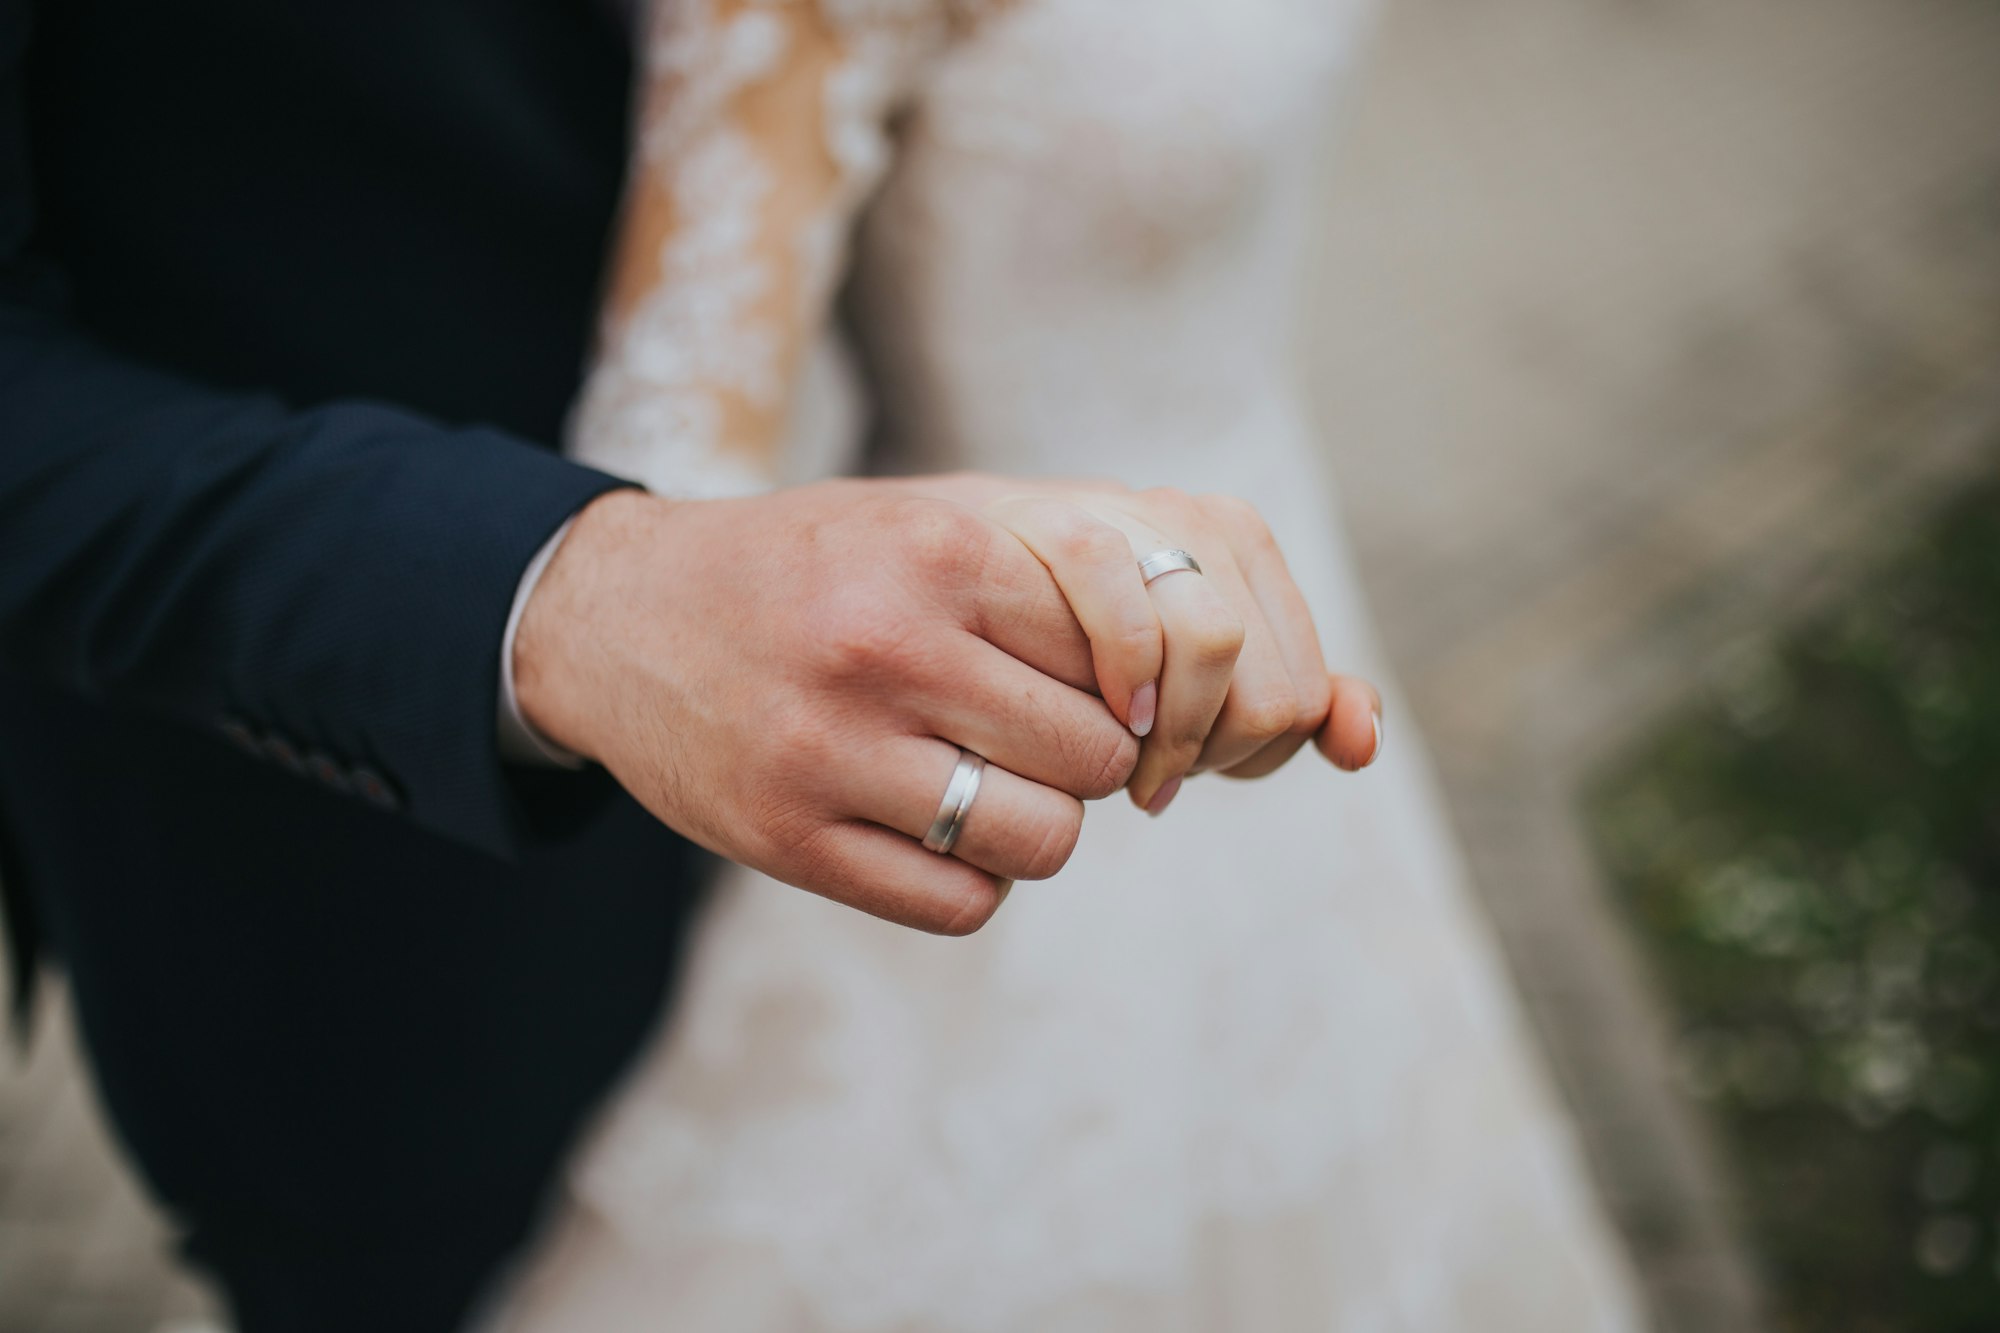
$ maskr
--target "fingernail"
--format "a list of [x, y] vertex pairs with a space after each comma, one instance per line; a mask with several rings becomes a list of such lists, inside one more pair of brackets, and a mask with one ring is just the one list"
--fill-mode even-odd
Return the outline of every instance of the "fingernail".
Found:
[[1157, 700], [1156, 682], [1149, 680], [1132, 694], [1129, 706], [1130, 729], [1135, 736], [1143, 738], [1149, 734], [1154, 725]]
[[1381, 715], [1379, 711], [1372, 711], [1371, 716], [1374, 732], [1374, 744], [1368, 759], [1362, 764], [1363, 769], [1371, 765], [1378, 760], [1382, 751], [1383, 739], [1383, 724]]
[[1182, 785], [1182, 777], [1176, 776], [1161, 786], [1147, 806], [1148, 815], [1156, 817], [1162, 814], [1175, 797]]

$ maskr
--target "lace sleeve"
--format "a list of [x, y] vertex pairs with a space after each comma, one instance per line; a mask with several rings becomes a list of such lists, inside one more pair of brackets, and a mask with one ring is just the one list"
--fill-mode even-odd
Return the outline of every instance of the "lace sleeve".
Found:
[[780, 475], [789, 398], [808, 349], [820, 332], [844, 263], [853, 216], [887, 163], [886, 121], [907, 75], [935, 34], [925, 0], [655, 0], [643, 45], [634, 162], [609, 274], [594, 362], [571, 426], [570, 452], [582, 460], [672, 495], [735, 494], [767, 487]]

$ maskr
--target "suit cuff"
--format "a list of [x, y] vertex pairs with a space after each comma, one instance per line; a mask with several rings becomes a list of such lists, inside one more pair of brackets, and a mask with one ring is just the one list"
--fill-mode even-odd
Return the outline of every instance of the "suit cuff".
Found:
[[514, 646], [524, 611], [540, 580], [576, 520], [570, 518], [544, 543], [529, 563], [517, 587], [505, 627], [500, 652], [498, 730], [498, 746], [501, 758], [509, 763], [576, 770], [584, 765], [582, 758], [542, 736], [526, 720], [519, 707], [514, 674]]

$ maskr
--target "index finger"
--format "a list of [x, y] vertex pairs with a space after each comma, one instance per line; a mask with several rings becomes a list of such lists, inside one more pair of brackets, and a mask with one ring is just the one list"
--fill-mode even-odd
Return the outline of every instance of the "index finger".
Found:
[[1050, 496], [1022, 495], [1006, 497], [987, 506], [986, 513], [1014, 533], [1049, 570], [1089, 640], [1100, 693], [1119, 720], [1141, 738], [1150, 731], [1154, 718], [1162, 656], [1162, 629], [1126, 533], [1078, 505]]
[[982, 563], [964, 611], [969, 631], [1050, 678], [1095, 695], [1099, 690], [1091, 643], [1052, 572], [1012, 531], [983, 514], [980, 521], [990, 524], [997, 538]]

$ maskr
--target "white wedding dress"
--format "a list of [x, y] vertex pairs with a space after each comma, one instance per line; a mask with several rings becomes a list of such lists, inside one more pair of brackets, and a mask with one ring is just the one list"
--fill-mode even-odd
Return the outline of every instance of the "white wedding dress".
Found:
[[[1638, 1328], [1629, 1281], [1465, 882], [1415, 738], [1393, 718], [1384, 760], [1352, 777], [1306, 755], [1263, 782], [1198, 778], [1157, 821], [1116, 798], [1092, 807], [1076, 857], [1055, 881], [1019, 885], [992, 924], [968, 939], [926, 938], [736, 868], [721, 876], [669, 1020], [576, 1159], [545, 1239], [488, 1321], [506, 1333], [1294, 1330], [1550, 1333]], [[765, 165], [716, 107], [772, 65], [801, 4], [831, 14], [846, 54], [825, 85], [827, 149], [842, 171], [831, 223], [802, 240], [809, 311], [852, 255], [854, 322], [869, 350], [871, 408], [904, 461], [929, 468], [1093, 475], [1245, 495], [1268, 517], [1316, 614], [1330, 663], [1383, 680], [1384, 673], [1290, 374], [1307, 160], [1359, 17], [1338, 0], [1020, 0], [975, 14], [938, 0], [682, 2], [652, 58], [694, 72], [685, 105], [709, 108], [648, 138], [656, 165], [681, 177], [688, 226], [659, 258], [663, 285], [609, 340], [577, 424], [577, 453], [669, 491], [721, 492], [841, 466], [859, 437], [829, 333], [786, 385], [751, 316], [768, 287], [746, 238]], [[789, 406], [793, 447], [777, 462], [730, 453], [703, 398], [719, 380]]]

